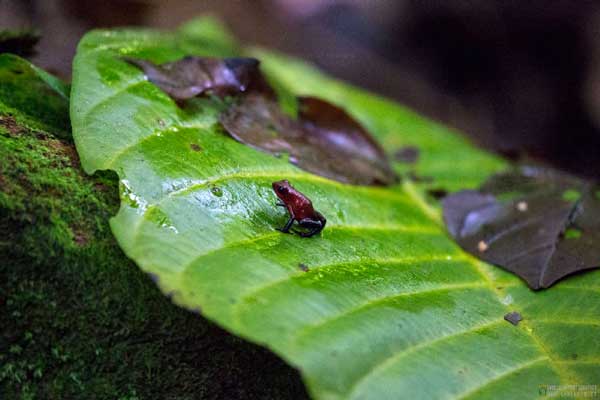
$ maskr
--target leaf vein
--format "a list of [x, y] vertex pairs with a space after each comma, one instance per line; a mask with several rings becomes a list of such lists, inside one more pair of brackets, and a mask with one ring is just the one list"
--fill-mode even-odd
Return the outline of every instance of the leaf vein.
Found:
[[[184, 266], [183, 271], [189, 268], [199, 260], [203, 258], [219, 252], [228, 250], [232, 248], [243, 246], [248, 244], [270, 238], [274, 236], [285, 235], [285, 234], [275, 230], [264, 234], [230, 243], [227, 245], [212, 249], [204, 253], [201, 253], [190, 262]], [[434, 230], [428, 231], [429, 230], [418, 229], [412, 230], [411, 227], [405, 227], [399, 226], [394, 228], [388, 227], [382, 228], [381, 226], [377, 226], [372, 230], [377, 230], [394, 231], [415, 233], [419, 234], [436, 236], [440, 234]], [[371, 229], [368, 225], [357, 225], [353, 226], [341, 225], [334, 225], [329, 227], [329, 231], [335, 230], [339, 231], [352, 230], [360, 229], [362, 231]]]
[[357, 380], [354, 383], [349, 389], [347, 398], [354, 398], [362, 383], [368, 381], [368, 379], [379, 372], [384, 370], [395, 364], [398, 361], [408, 355], [442, 342], [446, 341], [482, 330], [487, 329], [505, 322], [503, 319], [494, 319], [484, 323], [473, 326], [467, 329], [452, 333], [447, 335], [443, 335], [434, 339], [423, 342], [407, 349], [402, 349], [392, 354], [371, 368]]
[[407, 296], [415, 296], [446, 291], [452, 291], [464, 289], [472, 289], [486, 287], [483, 285], [470, 282], [469, 283], [451, 284], [436, 286], [421, 290], [402, 292], [391, 295], [370, 299], [330, 318], [326, 318], [319, 321], [316, 324], [305, 326], [294, 339], [292, 344], [295, 345], [304, 337], [308, 336], [312, 332], [330, 324], [338, 320], [340, 320], [361, 310], [369, 307], [375, 304], [379, 304]]
[[488, 386], [492, 384], [502, 380], [518, 372], [521, 372], [543, 361], [548, 360], [548, 357], [544, 356], [517, 365], [485, 381], [473, 388], [463, 393], [458, 395], [454, 400], [461, 400], [470, 397], [483, 389]]
[[102, 106], [108, 102], [112, 101], [116, 97], [117, 97], [131, 88], [148, 81], [144, 79], [140, 80], [134, 80], [123, 87], [117, 90], [113, 93], [97, 102], [85, 111], [85, 115], [86, 123], [90, 118], [95, 117], [94, 112]]

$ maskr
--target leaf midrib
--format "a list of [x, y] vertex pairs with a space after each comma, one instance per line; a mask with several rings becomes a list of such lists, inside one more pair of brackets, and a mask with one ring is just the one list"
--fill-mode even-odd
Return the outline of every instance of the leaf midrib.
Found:
[[547, 356], [542, 356], [524, 363], [514, 366], [486, 381], [482, 384], [476, 386], [460, 394], [452, 400], [463, 400], [473, 396], [479, 392], [483, 389], [494, 383], [498, 382], [510, 376], [523, 371], [549, 359]]
[[333, 322], [346, 317], [371, 306], [400, 298], [410, 296], [418, 296], [428, 294], [465, 289], [483, 288], [485, 285], [481, 283], [465, 282], [467, 283], [448, 284], [429, 287], [423, 289], [396, 293], [396, 294], [372, 298], [365, 302], [357, 305], [349, 309], [339, 313], [331, 317], [318, 320], [313, 324], [305, 326], [294, 338], [291, 344], [293, 346], [303, 338], [307, 336], [312, 332], [332, 323]]

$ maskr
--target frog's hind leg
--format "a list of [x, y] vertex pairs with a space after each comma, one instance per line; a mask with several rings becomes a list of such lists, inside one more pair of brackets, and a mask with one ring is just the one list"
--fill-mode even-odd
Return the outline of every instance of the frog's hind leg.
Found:
[[319, 220], [308, 219], [304, 219], [299, 221], [299, 225], [304, 228], [308, 229], [308, 232], [293, 231], [302, 237], [310, 237], [320, 232], [324, 227], [324, 223]]

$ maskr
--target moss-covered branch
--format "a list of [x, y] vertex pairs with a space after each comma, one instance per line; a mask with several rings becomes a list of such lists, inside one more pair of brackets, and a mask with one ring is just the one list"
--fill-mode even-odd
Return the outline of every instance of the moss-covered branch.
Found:
[[[107, 220], [118, 210], [117, 175], [100, 172], [91, 177], [83, 173], [68, 130], [64, 125], [67, 100], [47, 86], [43, 78], [25, 62], [17, 59], [7, 60], [4, 55], [0, 62], [0, 233], [0, 399], [126, 399], [305, 398], [306, 394], [297, 373], [267, 351], [228, 334], [198, 315], [176, 307], [160, 293], [151, 280], [126, 258], [113, 238]], [[38, 95], [41, 86], [47, 101], [30, 99]], [[52, 104], [52, 110], [39, 110], [45, 103]]]

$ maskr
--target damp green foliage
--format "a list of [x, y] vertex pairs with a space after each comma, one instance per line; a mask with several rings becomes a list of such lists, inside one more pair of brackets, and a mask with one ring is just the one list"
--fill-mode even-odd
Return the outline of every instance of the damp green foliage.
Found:
[[[272, 349], [301, 372], [312, 396], [319, 399], [476, 398], [537, 399], [539, 384], [585, 384], [600, 373], [600, 307], [600, 274], [596, 272], [577, 277], [548, 291], [534, 293], [512, 275], [478, 261], [464, 253], [444, 232], [438, 205], [424, 197], [426, 186], [406, 181], [392, 187], [356, 187], [328, 180], [294, 168], [284, 157], [276, 158], [243, 145], [224, 135], [217, 122], [219, 103], [210, 99], [197, 99], [181, 109], [139, 72], [119, 58], [125, 54], [158, 62], [172, 61], [187, 55], [230, 55], [235, 46], [204, 45], [203, 37], [219, 37], [214, 21], [199, 20], [174, 33], [133, 30], [94, 31], [82, 38], [74, 64], [71, 115], [77, 147], [86, 171], [113, 169], [120, 177], [121, 208], [110, 224], [121, 247], [143, 270], [157, 275], [159, 287], [182, 306], [199, 311], [231, 332]], [[257, 49], [242, 54], [258, 56], [268, 77], [288, 92], [325, 98], [351, 112], [390, 152], [408, 144], [420, 148], [420, 160], [414, 168], [417, 174], [434, 178], [429, 186], [451, 190], [475, 187], [492, 173], [506, 167], [504, 162], [473, 147], [458, 135], [398, 105], [332, 79], [301, 62]], [[287, 219], [270, 187], [271, 182], [285, 178], [309, 197], [329, 222], [320, 236], [306, 239], [276, 231]], [[525, 319], [516, 327], [503, 320], [504, 314], [517, 310]], [[409, 171], [403, 165], [393, 164], [399, 175]]]
[[581, 193], [579, 191], [575, 190], [568, 190], [564, 192], [562, 197], [564, 201], [574, 202], [580, 199], [581, 195]]
[[581, 230], [570, 228], [565, 231], [564, 236], [567, 239], [576, 239], [580, 238], [582, 234]]
[[[7, 106], [6, 91], [0, 97], [0, 263], [0, 399], [124, 399], [261, 398], [274, 399], [307, 397], [295, 372], [266, 351], [226, 334], [201, 317], [175, 306], [161, 294], [152, 281], [123, 254], [110, 231], [108, 219], [118, 211], [119, 200], [117, 174], [107, 171], [88, 176], [81, 168], [71, 137], [61, 132], [56, 136], [50, 128], [58, 118], [68, 121], [68, 99], [35, 103], [42, 108], [35, 113], [20, 105]], [[42, 90], [36, 74], [31, 74], [29, 80], [22, 80], [14, 87], [22, 98], [33, 98], [36, 91]], [[13, 63], [0, 65], [0, 76], [7, 76], [6, 68], [16, 65], [26, 69], [34, 68], [25, 61], [11, 56]], [[64, 114], [51, 116], [50, 110], [57, 112], [62, 109]]]

